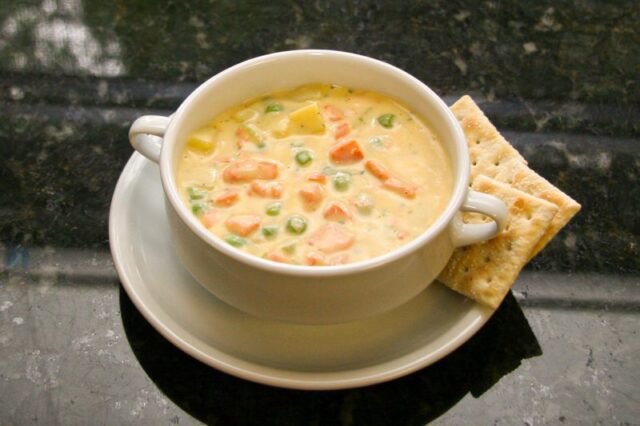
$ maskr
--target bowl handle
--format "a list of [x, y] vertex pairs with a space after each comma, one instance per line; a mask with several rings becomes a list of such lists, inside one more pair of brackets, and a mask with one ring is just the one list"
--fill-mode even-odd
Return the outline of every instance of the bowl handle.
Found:
[[159, 163], [162, 140], [171, 117], [149, 115], [137, 118], [131, 126], [129, 132], [129, 140], [134, 149], [155, 163]]
[[493, 221], [489, 223], [475, 224], [465, 224], [460, 220], [455, 220], [452, 229], [452, 239], [454, 246], [458, 247], [482, 242], [491, 239], [504, 229], [508, 216], [507, 208], [503, 201], [493, 196], [475, 191], [469, 189], [466, 200], [460, 209], [465, 212], [476, 212], [490, 217]]

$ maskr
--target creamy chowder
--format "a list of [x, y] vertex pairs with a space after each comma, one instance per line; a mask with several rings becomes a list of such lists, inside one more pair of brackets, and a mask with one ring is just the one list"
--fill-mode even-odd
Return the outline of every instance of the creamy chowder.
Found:
[[322, 84], [313, 84], [256, 98], [224, 112], [189, 136], [178, 167], [177, 186], [184, 203], [208, 230], [236, 248], [273, 261], [305, 265], [335, 265], [365, 260], [381, 255], [405, 244], [423, 233], [441, 214], [449, 201], [453, 186], [453, 173], [447, 153], [435, 134], [422, 118], [391, 98], [372, 92]]

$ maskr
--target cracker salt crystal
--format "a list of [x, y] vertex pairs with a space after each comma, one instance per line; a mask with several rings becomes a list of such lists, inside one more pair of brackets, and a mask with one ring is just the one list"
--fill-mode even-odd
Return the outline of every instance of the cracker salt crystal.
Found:
[[[497, 308], [513, 284], [522, 269], [528, 261], [528, 256], [548, 229], [559, 209], [554, 204], [511, 187], [506, 184], [479, 174], [471, 185], [474, 190], [493, 195], [501, 199], [506, 203], [509, 215], [504, 231], [494, 238], [486, 242], [456, 249], [447, 265], [438, 279], [450, 288], [491, 308]], [[467, 218], [474, 218], [471, 214]]]
[[471, 98], [467, 96], [463, 96], [450, 108], [462, 126], [469, 148], [471, 164], [471, 183], [479, 175], [486, 175], [499, 181], [507, 183], [515, 188], [555, 204], [559, 209], [547, 231], [526, 257], [528, 261], [535, 256], [571, 219], [582, 208], [578, 203], [528, 167], [524, 158], [501, 135]]

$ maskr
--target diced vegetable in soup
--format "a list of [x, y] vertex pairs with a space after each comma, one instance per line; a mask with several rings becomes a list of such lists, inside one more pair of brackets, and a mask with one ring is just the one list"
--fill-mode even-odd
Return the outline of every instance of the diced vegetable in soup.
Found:
[[206, 126], [193, 132], [187, 140], [178, 169], [177, 183], [184, 203], [208, 230], [233, 247], [275, 262], [317, 266], [336, 265], [369, 259], [386, 253], [406, 244], [424, 232], [441, 214], [449, 201], [453, 185], [453, 177], [449, 159], [440, 141], [422, 118], [392, 99], [373, 92], [320, 84], [312, 84], [254, 99], [227, 111], [216, 117]]

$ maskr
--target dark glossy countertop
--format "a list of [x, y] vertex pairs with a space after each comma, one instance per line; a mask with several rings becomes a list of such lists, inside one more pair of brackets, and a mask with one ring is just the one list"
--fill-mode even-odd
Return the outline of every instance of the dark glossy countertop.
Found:
[[[0, 389], [0, 424], [363, 424], [617, 424], [637, 424], [640, 413], [640, 37], [640, 9], [633, 0], [610, 3], [579, 1], [563, 6], [550, 2], [398, 2], [360, 1], [344, 5], [340, 2], [188, 2], [45, 0], [0, 3]], [[309, 47], [352, 51], [388, 61], [421, 79], [451, 103], [462, 94], [470, 93], [505, 136], [522, 152], [533, 168], [581, 203], [584, 209], [522, 273], [511, 294], [485, 327], [462, 347], [438, 363], [403, 378], [367, 388], [327, 392], [309, 392], [278, 389], [243, 381], [198, 363], [167, 342], [141, 316], [122, 289], [108, 249], [108, 210], [116, 181], [132, 151], [127, 140], [127, 130], [134, 118], [147, 113], [170, 114], [194, 87], [212, 75], [243, 60], [269, 52]]]

